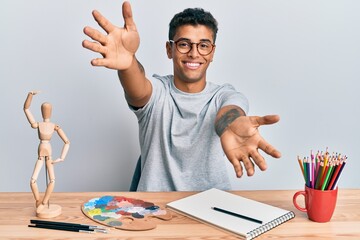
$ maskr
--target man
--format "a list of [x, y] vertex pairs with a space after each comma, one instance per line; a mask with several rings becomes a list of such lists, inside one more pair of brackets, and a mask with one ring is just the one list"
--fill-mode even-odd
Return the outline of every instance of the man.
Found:
[[258, 126], [266, 124], [272, 124], [280, 120], [276, 114], [262, 117], [252, 116], [246, 116], [248, 105], [246, 98], [229, 84], [221, 86], [206, 81], [206, 71], [214, 56], [217, 30], [217, 22], [210, 13], [200, 9], [187, 9], [173, 17], [170, 23], [169, 40], [166, 44], [167, 55], [173, 62], [173, 75], [165, 76], [154, 75], [153, 78], [148, 79], [142, 66], [135, 56], [140, 40], [133, 18], [130, 3], [124, 2], [122, 8], [125, 25], [121, 28], [115, 26], [111, 23], [97, 11], [93, 11], [93, 16], [100, 26], [106, 31], [107, 35], [102, 34], [98, 31], [89, 27], [84, 27], [84, 33], [97, 42], [83, 41], [83, 47], [101, 54], [104, 57], [91, 60], [92, 66], [102, 66], [117, 70], [119, 78], [124, 90], [126, 99], [131, 110], [136, 114], [139, 124], [139, 135], [141, 150], [141, 176], [137, 187], [138, 191], [173, 191], [204, 190], [213, 187], [224, 189], [231, 189], [224, 159], [224, 153], [234, 167], [237, 177], [242, 177], [244, 166], [249, 176], [253, 175], [255, 163], [261, 170], [266, 170], [266, 163], [263, 157], [259, 154], [258, 149], [274, 157], [278, 158], [282, 155], [261, 137], [258, 131]]

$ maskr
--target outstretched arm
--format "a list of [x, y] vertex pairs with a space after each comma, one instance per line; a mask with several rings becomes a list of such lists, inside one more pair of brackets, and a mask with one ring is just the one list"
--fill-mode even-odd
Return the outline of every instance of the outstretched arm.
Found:
[[24, 111], [26, 116], [28, 120], [31, 125], [32, 128], [37, 128], [38, 126], [38, 125], [34, 117], [29, 108], [31, 104], [33, 95], [35, 95], [39, 92], [37, 91], [32, 91], [30, 92], [29, 92], [25, 101], [24, 106]]
[[57, 159], [52, 162], [53, 164], [55, 163], [64, 161], [68, 152], [70, 146], [70, 142], [62, 129], [58, 126], [56, 126], [55, 129], [57, 132], [60, 138], [63, 140], [64, 144], [61, 154], [60, 158]]
[[215, 129], [220, 138], [223, 149], [227, 157], [234, 167], [237, 177], [241, 177], [243, 174], [243, 165], [245, 168], [248, 176], [252, 176], [254, 173], [254, 162], [262, 171], [266, 170], [267, 166], [265, 160], [257, 150], [260, 149], [272, 157], [279, 158], [281, 157], [281, 153], [263, 139], [260, 134], [258, 128], [262, 125], [274, 124], [279, 121], [279, 115], [269, 115], [261, 117], [257, 116], [246, 116], [242, 109], [236, 106], [225, 106], [218, 111], [215, 123]]
[[145, 77], [145, 73], [143, 67], [136, 58], [135, 54], [140, 44], [140, 40], [135, 23], [133, 19], [131, 7], [129, 2], [124, 2], [122, 8], [122, 12], [125, 23], [123, 29], [114, 25], [97, 11], [95, 9], [92, 14], [95, 20], [107, 34], [105, 35], [94, 29], [89, 27], [84, 27], [84, 33], [96, 42], [91, 42], [85, 39], [82, 43], [83, 47], [95, 52], [99, 53], [104, 57], [94, 59], [90, 62], [94, 66], [103, 66], [112, 69], [118, 70], [118, 75], [125, 92], [128, 103], [133, 106], [138, 107], [144, 106], [150, 98], [152, 90], [149, 80]]

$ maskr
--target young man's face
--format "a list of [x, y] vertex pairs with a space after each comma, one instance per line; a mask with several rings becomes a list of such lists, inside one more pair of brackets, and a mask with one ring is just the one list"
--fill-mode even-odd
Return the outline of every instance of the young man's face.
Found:
[[[198, 92], [202, 91], [206, 83], [206, 71], [214, 56], [215, 46], [211, 53], [205, 56], [200, 54], [196, 44], [191, 44], [191, 50], [187, 53], [182, 53], [177, 50], [174, 42], [170, 43], [167, 43], [167, 54], [170, 59], [173, 59], [174, 75], [174, 80], [176, 87], [185, 92]], [[194, 43], [203, 42], [209, 44], [213, 44], [213, 33], [211, 29], [203, 25], [191, 26], [193, 25], [185, 25], [178, 28], [173, 39], [175, 42], [182, 39], [189, 42]]]

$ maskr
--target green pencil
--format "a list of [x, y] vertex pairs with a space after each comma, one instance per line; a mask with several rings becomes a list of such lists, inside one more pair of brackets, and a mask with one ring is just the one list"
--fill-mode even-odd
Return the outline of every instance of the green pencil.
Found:
[[327, 171], [326, 177], [322, 186], [321, 190], [325, 191], [324, 190], [326, 187], [329, 181], [330, 177], [329, 177], [331, 174], [333, 170], [333, 165], [332, 163], [329, 167], [329, 169]]

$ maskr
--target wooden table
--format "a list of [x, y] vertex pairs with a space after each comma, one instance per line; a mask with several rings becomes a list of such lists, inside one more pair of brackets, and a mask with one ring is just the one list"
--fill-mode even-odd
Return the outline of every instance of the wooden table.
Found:
[[[0, 239], [126, 239], [130, 240], [143, 239], [189, 239], [193, 240], [206, 239], [210, 240], [221, 239], [239, 239], [234, 236], [210, 226], [198, 222], [173, 212], [173, 219], [169, 221], [155, 220], [158, 225], [155, 229], [147, 231], [126, 231], [114, 229], [108, 234], [100, 233], [93, 234], [32, 228], [27, 227], [31, 219], [37, 219], [35, 215], [34, 201], [32, 193], [2, 193], [0, 195]], [[360, 239], [360, 189], [339, 189], [337, 205], [331, 222], [325, 223], [316, 223], [308, 220], [306, 214], [297, 210], [292, 203], [292, 196], [296, 190], [269, 191], [233, 191], [233, 193], [252, 199], [290, 210], [295, 211], [296, 217], [290, 221], [258, 237], [257, 239], [314, 239], [318, 240], [325, 239]], [[62, 206], [62, 214], [52, 220], [94, 225], [93, 221], [87, 218], [81, 211], [81, 205], [89, 199], [106, 195], [119, 195], [146, 200], [163, 207], [169, 202], [193, 194], [194, 192], [105, 192], [78, 192], [74, 193], [52, 193], [51, 202]]]

